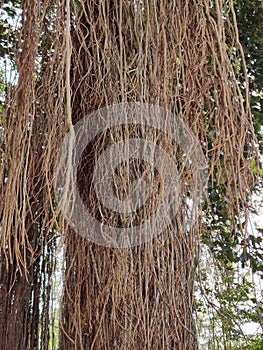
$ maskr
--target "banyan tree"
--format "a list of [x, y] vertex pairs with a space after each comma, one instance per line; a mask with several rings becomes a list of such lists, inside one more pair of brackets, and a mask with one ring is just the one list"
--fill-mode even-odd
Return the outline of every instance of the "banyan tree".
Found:
[[[245, 235], [249, 200], [254, 183], [254, 176], [250, 166], [252, 158], [257, 160], [257, 146], [249, 104], [249, 86], [244, 56], [240, 43], [232, 0], [172, 0], [133, 0], [69, 0], [39, 1], [23, 0], [12, 3], [17, 10], [14, 46], [8, 60], [15, 78], [6, 85], [1, 120], [0, 255], [0, 348], [4, 350], [45, 349], [77, 350], [98, 349], [197, 349], [197, 338], [193, 314], [194, 310], [193, 289], [199, 258], [199, 241], [206, 218], [213, 213], [214, 208], [209, 198], [209, 189], [220, 184], [233, 238], [237, 231]], [[205, 163], [199, 166], [206, 171], [207, 180], [199, 199], [201, 204], [190, 224], [185, 219], [194, 204], [186, 198], [195, 190], [191, 161], [184, 159], [184, 149], [163, 132], [154, 128], [154, 115], [149, 114], [150, 126], [129, 123], [99, 132], [89, 143], [80, 156], [77, 168], [77, 188], [87, 209], [103, 225], [121, 228], [133, 225], [125, 216], [101, 206], [92, 184], [95, 165], [99, 157], [109, 145], [137, 138], [149, 140], [175, 159], [178, 172], [180, 197], [175, 215], [163, 231], [144, 242], [125, 247], [98, 244], [83, 234], [62, 213], [55, 186], [58, 153], [67, 134], [75, 137], [74, 126], [98, 110], [121, 104], [134, 104], [143, 106], [148, 105], [173, 113], [183, 124], [200, 147]], [[152, 204], [164, 189], [156, 171], [142, 160], [131, 159], [118, 165], [115, 175], [115, 194], [129, 187], [130, 178], [152, 172], [157, 186], [141, 210], [135, 212], [137, 226], [158, 209], [158, 205]], [[70, 162], [63, 176], [68, 177], [72, 167]], [[155, 227], [148, 225], [149, 235]]]

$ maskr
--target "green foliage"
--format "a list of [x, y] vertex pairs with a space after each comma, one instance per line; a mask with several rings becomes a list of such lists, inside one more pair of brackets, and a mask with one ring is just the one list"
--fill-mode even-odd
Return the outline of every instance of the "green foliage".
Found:
[[240, 40], [245, 53], [250, 80], [251, 100], [251, 106], [255, 121], [255, 131], [260, 142], [261, 153], [263, 150], [263, 136], [261, 131], [261, 127], [263, 124], [263, 4], [262, 0], [235, 0], [235, 7]]
[[240, 349], [247, 350], [263, 350], [263, 339], [262, 339], [258, 336], [254, 337], [251, 337], [249, 343], [249, 345], [245, 344], [244, 343]]
[[[202, 280], [205, 286], [204, 291], [208, 300], [213, 300], [216, 305], [220, 305], [219, 310], [212, 314], [211, 324], [217, 324], [217, 330], [220, 329], [220, 339], [214, 340], [214, 345], [217, 340], [222, 344], [224, 349], [262, 349], [262, 340], [250, 338], [248, 342], [239, 343], [238, 347], [232, 347], [228, 344], [234, 344], [237, 339], [243, 337], [237, 327], [237, 323], [252, 322], [259, 322], [263, 310], [262, 305], [255, 297], [253, 284], [245, 277], [247, 269], [250, 268], [252, 274], [256, 274], [263, 278], [263, 228], [257, 228], [257, 232], [249, 235], [244, 239], [235, 221], [237, 217], [229, 218], [224, 194], [227, 178], [224, 172], [224, 163], [222, 169], [220, 179], [217, 173], [217, 180], [211, 179], [208, 187], [209, 199], [213, 210], [207, 213], [203, 232], [202, 241], [208, 248], [208, 254], [214, 262], [214, 267], [212, 271], [207, 271], [207, 265], [202, 272]], [[255, 131], [259, 142], [260, 149], [263, 153], [263, 135], [262, 131], [263, 119], [263, 2], [259, 0], [236, 0], [235, 5], [240, 41], [244, 49], [250, 83], [250, 99]], [[229, 52], [232, 56], [232, 63], [240, 82], [241, 89], [244, 89], [244, 73], [240, 67], [240, 63], [235, 54], [236, 48], [231, 47], [231, 38], [229, 38]], [[262, 182], [263, 170], [256, 165], [256, 160], [252, 159], [250, 166], [255, 178], [259, 179], [255, 191], [259, 188]], [[211, 275], [219, 281], [215, 282], [211, 281]], [[204, 210], [208, 209], [205, 205]]]
[[16, 22], [17, 16], [20, 10], [20, 1], [14, 0], [10, 1], [5, 1], [0, 11], [0, 57], [4, 57], [7, 54], [10, 59], [14, 59], [14, 51], [17, 43], [18, 37], [18, 29], [16, 28], [17, 24]]

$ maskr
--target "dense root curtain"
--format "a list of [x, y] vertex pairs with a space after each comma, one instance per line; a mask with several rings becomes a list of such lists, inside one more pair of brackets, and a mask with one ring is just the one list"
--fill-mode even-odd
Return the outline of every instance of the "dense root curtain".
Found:
[[[1, 121], [4, 132], [1, 159], [1, 262], [0, 307], [2, 326], [0, 330], [1, 349], [48, 349], [52, 322], [50, 318], [51, 282], [55, 264], [55, 247], [59, 234], [64, 240], [65, 263], [63, 296], [61, 302], [60, 349], [197, 349], [197, 342], [193, 318], [193, 287], [201, 225], [201, 216], [189, 230], [184, 224], [186, 203], [184, 199], [171, 228], [147, 244], [123, 250], [107, 248], [93, 244], [66, 227], [60, 218], [53, 191], [54, 165], [62, 137], [73, 125], [96, 109], [118, 103], [138, 101], [158, 105], [176, 113], [195, 134], [203, 148], [208, 163], [211, 182], [224, 184], [226, 208], [233, 223], [233, 235], [236, 228], [244, 230], [247, 212], [247, 203], [253, 182], [250, 166], [251, 159], [257, 153], [248, 99], [248, 85], [242, 51], [239, 43], [232, 1], [116, 1], [88, 1], [71, 1], [70, 16], [67, 10], [70, 2], [62, 1], [22, 1], [21, 31], [16, 60], [18, 80], [6, 96], [6, 112]], [[107, 137], [102, 136], [92, 144], [93, 155], [108, 144]], [[239, 75], [245, 76], [245, 84], [238, 84]], [[185, 172], [185, 182], [192, 174]]]

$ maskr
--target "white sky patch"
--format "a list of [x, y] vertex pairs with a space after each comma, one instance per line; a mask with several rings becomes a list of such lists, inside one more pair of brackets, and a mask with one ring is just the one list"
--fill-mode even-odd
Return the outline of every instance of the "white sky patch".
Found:
[[254, 322], [248, 322], [241, 326], [242, 330], [243, 331], [245, 335], [256, 335], [262, 333], [262, 331], [259, 324]]

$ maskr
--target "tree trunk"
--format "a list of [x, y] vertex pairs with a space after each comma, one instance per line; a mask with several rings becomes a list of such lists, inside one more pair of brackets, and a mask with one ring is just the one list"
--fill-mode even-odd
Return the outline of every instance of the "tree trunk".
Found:
[[[149, 243], [122, 251], [95, 245], [71, 232], [67, 241], [65, 287], [63, 300], [62, 323], [64, 331], [61, 335], [60, 350], [83, 349], [171, 349], [190, 350], [198, 348], [193, 317], [193, 285], [195, 270], [195, 256], [196, 248], [195, 231], [185, 232], [180, 225], [176, 225], [166, 233], [166, 239], [162, 235]], [[85, 1], [83, 7], [76, 15], [76, 28], [72, 29], [73, 49], [71, 78], [72, 82], [72, 108], [73, 124], [98, 108], [125, 101], [139, 101], [157, 104], [172, 110], [179, 105], [176, 101], [179, 94], [180, 79], [176, 65], [176, 58], [182, 54], [181, 40], [197, 40], [198, 33], [194, 26], [202, 26], [203, 17], [199, 20], [196, 6], [179, 1], [177, 5], [165, 1], [137, 3], [117, 1], [103, 1], [96, 4], [92, 1]], [[105, 146], [100, 139], [92, 146], [98, 149]], [[84, 170], [92, 172], [92, 167], [87, 166]], [[84, 184], [79, 191], [85, 192]], [[181, 221], [179, 210], [177, 220]], [[189, 65], [195, 63], [193, 58]]]

